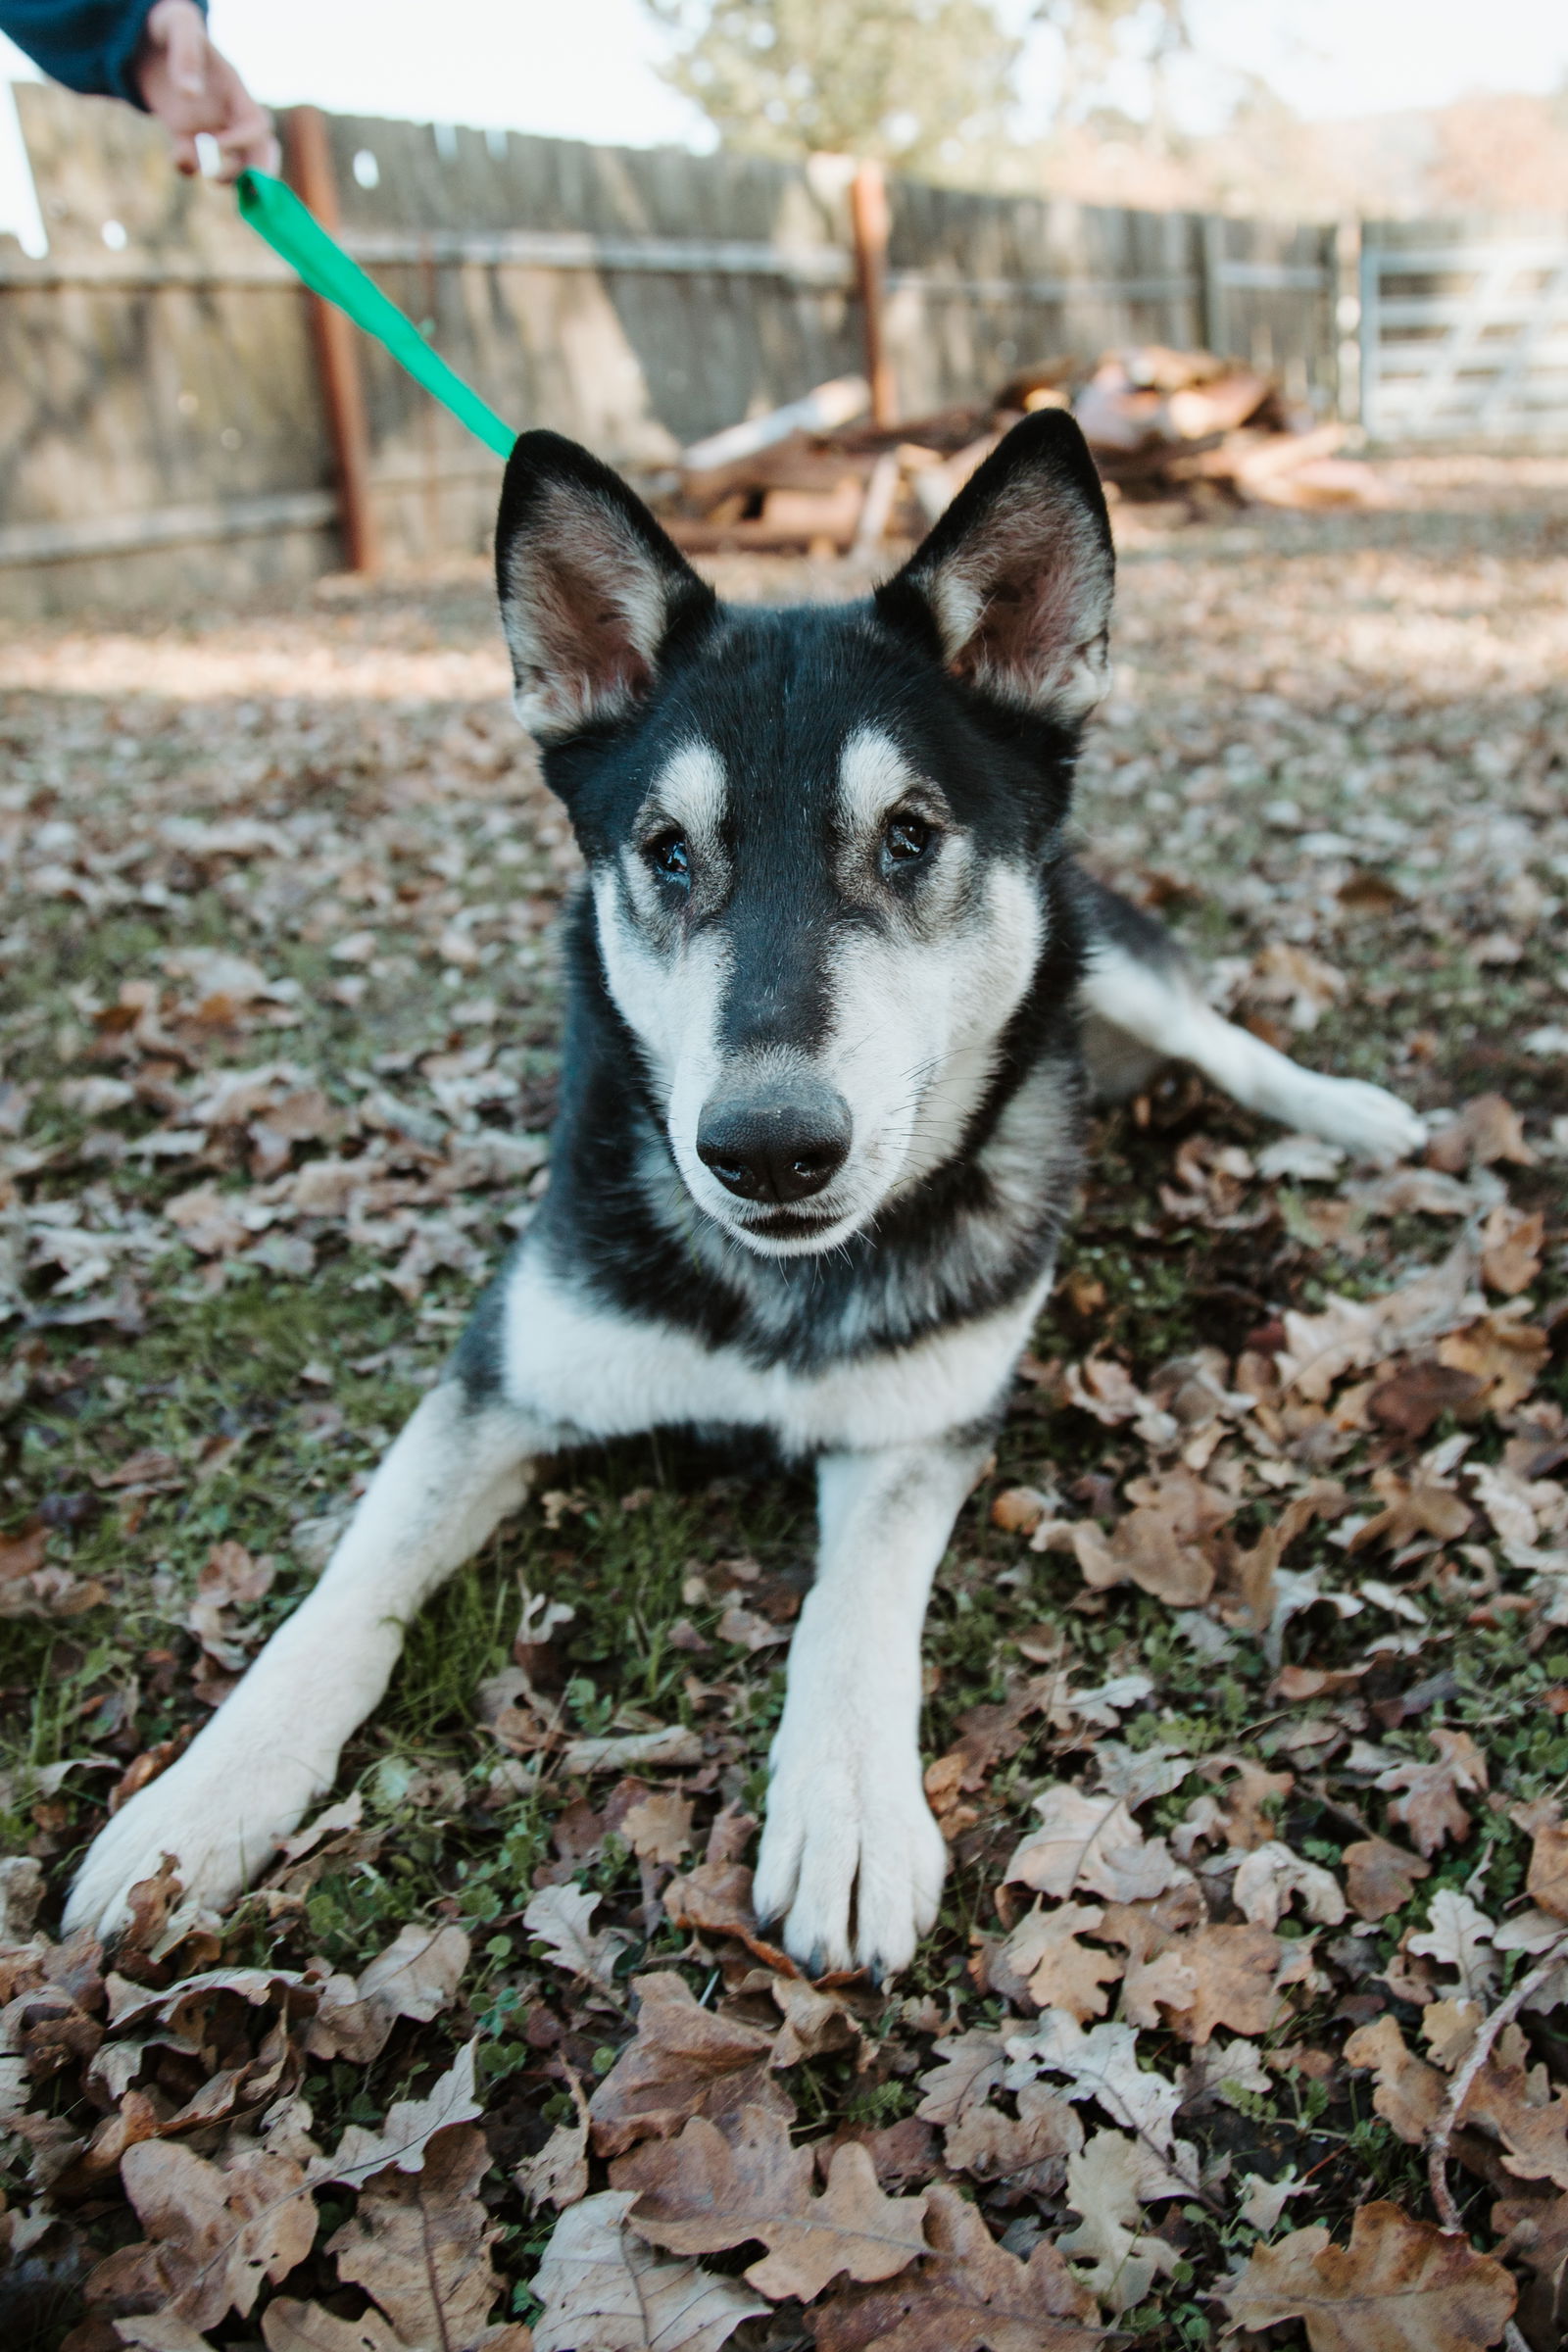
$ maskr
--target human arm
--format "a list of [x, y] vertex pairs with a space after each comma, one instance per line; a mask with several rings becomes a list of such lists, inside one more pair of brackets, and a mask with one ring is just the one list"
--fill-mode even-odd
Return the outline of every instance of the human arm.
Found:
[[221, 160], [219, 177], [228, 180], [248, 167], [276, 170], [277, 151], [269, 117], [248, 92], [239, 74], [211, 41], [200, 0], [0, 0], [0, 26], [50, 77], [86, 94], [117, 96], [157, 117], [170, 131], [176, 168], [190, 175], [199, 171], [196, 136], [207, 132], [217, 140]]

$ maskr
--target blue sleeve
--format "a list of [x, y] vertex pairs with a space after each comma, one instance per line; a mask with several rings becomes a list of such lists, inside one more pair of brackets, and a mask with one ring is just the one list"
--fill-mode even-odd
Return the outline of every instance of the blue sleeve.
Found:
[[[0, 28], [52, 78], [80, 93], [117, 96], [140, 108], [142, 101], [131, 71], [153, 0], [0, 0]], [[196, 0], [205, 15], [207, 0]]]

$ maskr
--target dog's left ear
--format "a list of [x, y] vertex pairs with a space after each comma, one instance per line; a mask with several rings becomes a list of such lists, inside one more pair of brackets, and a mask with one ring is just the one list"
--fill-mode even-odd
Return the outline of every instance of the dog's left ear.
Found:
[[1068, 723], [1081, 718], [1104, 693], [1108, 680], [1107, 637], [1114, 573], [1111, 534], [1102, 489], [1082, 432], [1066, 412], [1047, 410], [1021, 420], [977, 470], [902, 571], [877, 592], [876, 605], [886, 620], [931, 644], [951, 673], [995, 701]]
[[648, 694], [673, 638], [713, 612], [715, 599], [627, 484], [587, 451], [555, 433], [537, 430], [519, 436], [508, 464], [497, 523], [496, 565], [502, 619], [513, 660], [515, 709], [523, 724], [546, 744], [625, 715]]

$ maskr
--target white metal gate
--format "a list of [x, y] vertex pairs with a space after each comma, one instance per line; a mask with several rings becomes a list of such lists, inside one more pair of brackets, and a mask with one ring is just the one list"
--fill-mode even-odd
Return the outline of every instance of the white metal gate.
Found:
[[1370, 436], [1381, 440], [1466, 437], [1568, 438], [1568, 223], [1555, 233], [1510, 233], [1500, 224], [1367, 223], [1362, 232], [1360, 278], [1363, 421]]

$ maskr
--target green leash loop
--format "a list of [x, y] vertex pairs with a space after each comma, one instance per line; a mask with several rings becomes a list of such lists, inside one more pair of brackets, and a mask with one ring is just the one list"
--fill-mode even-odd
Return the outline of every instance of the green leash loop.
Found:
[[285, 183], [259, 171], [242, 172], [235, 186], [241, 216], [295, 271], [312, 291], [343, 310], [475, 436], [503, 460], [510, 457], [517, 435], [429, 345], [416, 326], [320, 224]]

